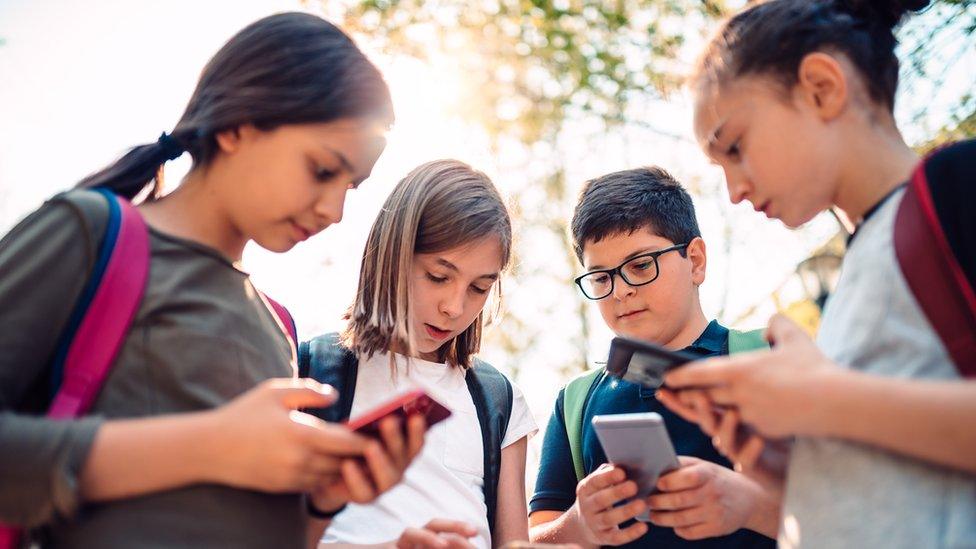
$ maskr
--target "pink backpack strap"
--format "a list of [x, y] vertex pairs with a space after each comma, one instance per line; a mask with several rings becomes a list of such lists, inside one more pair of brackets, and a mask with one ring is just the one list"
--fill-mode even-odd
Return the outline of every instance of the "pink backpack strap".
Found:
[[148, 230], [139, 212], [125, 199], [111, 194], [110, 199], [116, 200], [120, 209], [121, 221], [115, 246], [99, 285], [69, 347], [65, 361], [63, 381], [50, 406], [48, 417], [64, 419], [81, 416], [89, 410], [115, 360], [142, 299], [148, 277], [149, 263], [149, 247]]
[[918, 303], [942, 341], [960, 374], [969, 378], [976, 377], [976, 296], [950, 246], [937, 214], [925, 171], [925, 163], [921, 163], [915, 171], [897, 212], [894, 234], [895, 252], [902, 272]]

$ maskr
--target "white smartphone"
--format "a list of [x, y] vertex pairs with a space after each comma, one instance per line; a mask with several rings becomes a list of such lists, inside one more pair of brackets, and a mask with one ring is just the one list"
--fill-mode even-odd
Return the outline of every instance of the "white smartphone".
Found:
[[[627, 472], [628, 479], [635, 481], [638, 487], [637, 497], [644, 498], [657, 491], [656, 484], [660, 475], [678, 468], [679, 463], [662, 418], [659, 414], [652, 412], [604, 415], [593, 416], [592, 425], [610, 463], [620, 466]], [[636, 518], [643, 521], [650, 521], [646, 513]]]

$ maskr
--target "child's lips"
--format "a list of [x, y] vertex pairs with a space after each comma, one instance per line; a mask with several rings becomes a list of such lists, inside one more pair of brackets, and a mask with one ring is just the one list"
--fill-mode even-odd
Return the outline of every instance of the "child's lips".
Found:
[[436, 340], [441, 340], [445, 339], [452, 333], [448, 330], [443, 330], [434, 326], [425, 323], [425, 328], [429, 336]]
[[638, 309], [640, 310], [635, 310], [618, 315], [618, 319], [624, 320], [632, 318], [642, 313], [647, 311], [647, 309]]

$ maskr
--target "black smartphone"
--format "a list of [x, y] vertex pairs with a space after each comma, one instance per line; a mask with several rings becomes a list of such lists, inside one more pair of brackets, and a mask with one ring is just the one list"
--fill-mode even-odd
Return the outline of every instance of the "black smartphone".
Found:
[[692, 354], [670, 350], [647, 342], [623, 337], [615, 337], [611, 343], [609, 356], [606, 367], [607, 374], [654, 389], [659, 388], [663, 383], [664, 374], [671, 369], [701, 358]]

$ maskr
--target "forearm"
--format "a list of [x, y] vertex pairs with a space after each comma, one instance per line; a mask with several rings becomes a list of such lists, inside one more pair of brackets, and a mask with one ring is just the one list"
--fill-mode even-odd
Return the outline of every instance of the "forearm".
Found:
[[140, 419], [110, 421], [105, 423], [98, 432], [81, 473], [79, 490], [84, 500], [99, 501], [121, 499], [171, 489], [202, 482], [218, 482], [221, 452], [233, 451], [220, 443], [219, 431], [214, 424], [210, 412], [201, 412]]
[[322, 520], [312, 517], [308, 517], [306, 528], [306, 546], [310, 549], [315, 549], [320, 546], [320, 542], [326, 529], [327, 529], [332, 520]]
[[[529, 533], [530, 541], [537, 543], [564, 544], [570, 543], [578, 545], [583, 549], [595, 549], [599, 546], [587, 542], [578, 513], [576, 505], [548, 521], [543, 522], [550, 514], [555, 516], [555, 511], [538, 511], [531, 516]], [[540, 520], [540, 516], [545, 517]]]
[[811, 416], [811, 423], [803, 434], [841, 438], [865, 443], [922, 460], [976, 474], [976, 431], [973, 427], [976, 416], [976, 381], [929, 381], [886, 378], [855, 372], [839, 370], [830, 374], [822, 384], [820, 410]]

